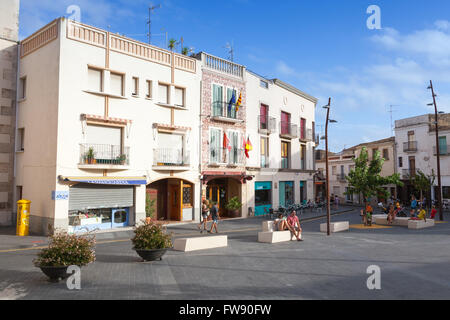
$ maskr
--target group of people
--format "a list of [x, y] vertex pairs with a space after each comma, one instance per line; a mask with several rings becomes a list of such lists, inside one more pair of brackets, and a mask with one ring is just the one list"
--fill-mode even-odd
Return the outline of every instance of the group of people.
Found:
[[[420, 220], [425, 220], [426, 222], [427, 212], [425, 208], [425, 201], [421, 201], [423, 202], [421, 203], [418, 202], [414, 195], [411, 198], [411, 206], [410, 215], [411, 219]], [[432, 205], [430, 216], [431, 219], [434, 219], [437, 213], [437, 211], [435, 205]]]
[[[202, 234], [205, 231], [209, 232], [207, 233], [212, 233], [214, 228], [216, 233], [219, 233], [218, 228], [218, 222], [220, 218], [219, 213], [219, 209], [217, 203], [215, 203], [211, 205], [208, 200], [204, 199], [202, 203], [202, 220], [198, 227], [198, 228]], [[210, 216], [211, 218], [212, 223], [209, 230], [207, 229], [207, 225], [209, 218]], [[202, 228], [203, 225], [203, 230]]]
[[302, 236], [301, 237], [302, 230], [299, 219], [298, 218], [295, 210], [292, 210], [289, 216], [287, 217], [280, 213], [277, 219], [275, 219], [274, 224], [274, 230], [281, 231], [289, 231], [296, 237], [297, 241], [303, 241]]

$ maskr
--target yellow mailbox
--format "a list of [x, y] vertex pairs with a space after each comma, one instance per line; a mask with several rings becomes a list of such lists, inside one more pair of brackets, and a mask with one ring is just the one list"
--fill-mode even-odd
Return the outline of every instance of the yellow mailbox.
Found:
[[22, 200], [17, 201], [17, 224], [16, 235], [19, 236], [28, 236], [29, 232], [29, 225], [30, 209], [31, 201], [22, 199]]

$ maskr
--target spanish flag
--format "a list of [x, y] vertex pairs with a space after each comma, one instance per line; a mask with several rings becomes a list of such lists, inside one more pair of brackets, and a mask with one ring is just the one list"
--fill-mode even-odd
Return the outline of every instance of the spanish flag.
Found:
[[248, 159], [249, 157], [249, 151], [252, 151], [253, 149], [253, 147], [250, 141], [249, 137], [248, 137], [246, 142], [245, 145], [245, 154]]
[[239, 107], [241, 106], [242, 102], [242, 93], [240, 93], [240, 95], [236, 103], [236, 112], [239, 111]]

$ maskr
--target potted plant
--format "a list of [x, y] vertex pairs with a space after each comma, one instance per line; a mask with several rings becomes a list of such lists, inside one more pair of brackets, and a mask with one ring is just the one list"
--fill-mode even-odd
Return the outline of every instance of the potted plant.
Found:
[[74, 234], [69, 234], [65, 232], [59, 232], [61, 233], [56, 233], [49, 237], [49, 244], [47, 248], [41, 250], [33, 261], [34, 265], [40, 268], [43, 273], [47, 276], [51, 282], [58, 282], [60, 279], [68, 278], [67, 269], [68, 267], [74, 265], [81, 267], [95, 261], [95, 237], [91, 235], [85, 235], [81, 236]]
[[93, 164], [95, 159], [95, 154], [94, 149], [95, 148], [91, 147], [88, 149], [88, 153], [87, 151], [85, 155], [85, 160], [86, 160], [88, 164]]
[[226, 205], [226, 209], [230, 211], [231, 211], [232, 218], [233, 217], [238, 217], [239, 215], [239, 210], [241, 209], [242, 205], [242, 204], [237, 196], [231, 198], [229, 202]]
[[131, 240], [134, 246], [133, 248], [141, 258], [145, 261], [153, 261], [158, 259], [162, 260], [162, 257], [166, 252], [169, 248], [172, 248], [172, 244], [171, 235], [166, 233], [166, 228], [161, 224], [159, 224], [153, 221], [148, 222], [150, 223], [145, 223], [138, 226], [134, 229], [135, 236]]
[[125, 162], [127, 157], [125, 154], [120, 155], [117, 159], [118, 163], [122, 165], [126, 163]]

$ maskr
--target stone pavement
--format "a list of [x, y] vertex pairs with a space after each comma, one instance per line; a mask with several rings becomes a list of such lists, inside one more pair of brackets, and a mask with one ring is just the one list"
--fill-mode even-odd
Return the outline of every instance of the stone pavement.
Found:
[[[450, 223], [437, 224], [434, 228], [419, 230], [396, 227], [385, 229], [354, 229], [328, 237], [319, 231], [319, 224], [324, 222], [325, 218], [318, 218], [303, 222], [305, 242], [294, 241], [272, 245], [257, 243], [257, 233], [263, 218], [222, 221], [220, 228], [229, 238], [229, 247], [190, 253], [169, 251], [160, 262], [143, 263], [134, 251], [126, 233], [105, 234], [111, 239], [99, 239], [97, 247], [97, 261], [82, 269], [81, 290], [69, 291], [64, 282], [56, 284], [49, 283], [39, 269], [33, 267], [32, 260], [38, 251], [27, 249], [20, 251], [0, 252], [0, 299], [193, 299], [232, 300], [279, 299], [283, 300], [300, 299], [450, 299], [450, 293]], [[378, 265], [381, 269], [381, 290], [368, 290], [366, 284], [369, 275], [365, 272], [370, 265]], [[194, 224], [169, 228], [178, 236], [200, 236]], [[333, 216], [332, 221], [350, 220], [352, 224], [360, 224], [358, 210]]]

